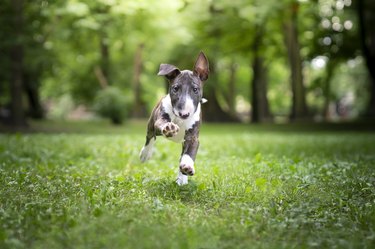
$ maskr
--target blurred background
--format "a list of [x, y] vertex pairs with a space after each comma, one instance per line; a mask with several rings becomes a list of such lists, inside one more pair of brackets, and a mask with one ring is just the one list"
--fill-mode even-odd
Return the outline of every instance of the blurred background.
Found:
[[94, 120], [105, 118], [115, 124], [120, 124], [130, 119], [147, 119], [155, 103], [166, 93], [168, 84], [163, 77], [156, 76], [160, 63], [174, 64], [182, 69], [191, 69], [199, 52], [204, 51], [210, 62], [211, 75], [204, 87], [204, 97], [209, 100], [204, 106], [204, 120], [213, 122], [274, 123], [299, 121], [318, 122], [335, 122], [359, 120], [373, 120], [375, 113], [375, 0], [160, 0], [9, 0], [3, 0], [0, 4], [0, 119], [3, 127], [26, 127], [30, 121], [37, 119], [58, 120]]

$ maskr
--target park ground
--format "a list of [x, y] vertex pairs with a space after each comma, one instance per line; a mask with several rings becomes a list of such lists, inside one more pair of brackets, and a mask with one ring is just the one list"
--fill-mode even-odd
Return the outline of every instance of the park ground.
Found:
[[106, 123], [66, 122], [32, 122], [28, 133], [0, 133], [0, 248], [372, 248], [375, 244], [375, 133], [369, 125], [267, 125], [220, 125], [204, 124], [201, 130], [201, 144], [196, 163], [196, 174], [185, 187], [174, 184], [181, 146], [163, 139], [158, 139], [154, 157], [142, 165], [137, 157], [145, 139], [145, 122], [131, 122], [122, 126], [114, 127]]

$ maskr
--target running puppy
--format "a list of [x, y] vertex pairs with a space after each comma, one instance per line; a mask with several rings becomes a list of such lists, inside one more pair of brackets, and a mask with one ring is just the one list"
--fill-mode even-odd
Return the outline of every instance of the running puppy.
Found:
[[152, 156], [152, 149], [157, 136], [161, 135], [172, 141], [184, 143], [180, 159], [178, 177], [176, 181], [178, 185], [183, 185], [188, 183], [188, 176], [192, 176], [195, 172], [194, 163], [199, 145], [199, 130], [201, 122], [201, 106], [206, 100], [202, 98], [203, 92], [203, 82], [208, 79], [209, 71], [209, 64], [207, 58], [203, 52], [200, 52], [194, 66], [193, 71], [187, 70], [180, 70], [175, 66], [168, 64], [161, 64], [158, 75], [166, 76], [170, 84], [168, 94], [160, 100], [153, 110], [147, 126], [146, 142], [140, 153], [140, 159], [143, 163]]

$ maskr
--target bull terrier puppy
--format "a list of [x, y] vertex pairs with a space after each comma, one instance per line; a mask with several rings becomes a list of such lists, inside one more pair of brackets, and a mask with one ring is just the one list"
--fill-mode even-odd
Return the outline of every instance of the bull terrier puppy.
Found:
[[209, 71], [209, 63], [207, 58], [203, 52], [200, 52], [194, 66], [193, 71], [187, 70], [179, 70], [176, 66], [168, 64], [161, 64], [159, 70], [158, 75], [165, 76], [169, 82], [169, 90], [167, 95], [160, 100], [153, 110], [148, 122], [146, 140], [145, 144], [140, 153], [140, 160], [143, 162], [147, 161], [152, 155], [153, 147], [156, 140], [156, 136], [163, 136], [168, 139], [183, 144], [182, 152], [180, 158], [178, 176], [176, 182], [179, 185], [184, 185], [188, 183], [188, 176], [193, 176], [195, 173], [194, 163], [199, 145], [199, 130], [201, 122], [201, 106], [206, 100], [202, 98], [203, 92], [203, 82], [208, 79]]

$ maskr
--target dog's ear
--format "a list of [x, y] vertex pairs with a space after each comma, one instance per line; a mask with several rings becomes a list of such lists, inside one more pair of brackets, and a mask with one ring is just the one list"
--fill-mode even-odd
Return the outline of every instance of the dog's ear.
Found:
[[209, 71], [209, 63], [207, 58], [203, 52], [200, 52], [197, 59], [195, 63], [194, 70], [194, 74], [195, 74], [202, 80], [200, 81], [204, 81], [208, 79]]
[[181, 73], [180, 70], [176, 67], [172, 65], [168, 64], [161, 64], [159, 70], [158, 75], [164, 76], [169, 80], [171, 80], [175, 78]]

